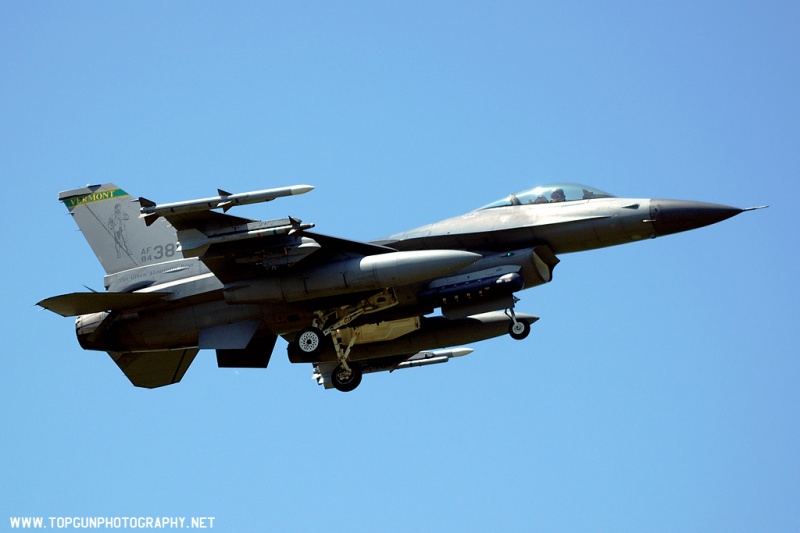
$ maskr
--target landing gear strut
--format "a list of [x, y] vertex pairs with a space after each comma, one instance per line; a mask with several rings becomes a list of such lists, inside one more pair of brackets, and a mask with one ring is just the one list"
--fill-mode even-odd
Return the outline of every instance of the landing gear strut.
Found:
[[335, 388], [345, 392], [352, 391], [360, 384], [362, 377], [361, 368], [348, 362], [349, 355], [360, 334], [360, 328], [348, 326], [362, 315], [384, 310], [399, 304], [396, 293], [391, 289], [384, 289], [356, 303], [332, 309], [316, 311], [312, 325], [301, 330], [288, 347], [290, 358], [295, 357], [308, 362], [317, 362], [325, 349], [332, 345], [339, 364], [333, 372], [332, 379]]
[[516, 340], [521, 340], [526, 338], [529, 334], [531, 330], [530, 324], [525, 320], [521, 320], [517, 319], [513, 307], [508, 309], [505, 313], [512, 321], [512, 323], [509, 327], [509, 335]]

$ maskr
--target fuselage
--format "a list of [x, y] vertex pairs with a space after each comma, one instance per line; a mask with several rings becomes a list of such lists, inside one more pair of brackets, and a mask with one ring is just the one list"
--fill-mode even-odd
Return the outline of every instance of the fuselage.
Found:
[[513, 249], [546, 245], [556, 254], [571, 253], [633, 242], [657, 236], [651, 220], [650, 199], [600, 198], [567, 202], [501, 206], [476, 210], [465, 214], [387, 237], [376, 242], [399, 249], [466, 249], [498, 252]]
[[[456, 250], [472, 252], [481, 258], [455, 272], [434, 271], [428, 279], [416, 272], [412, 282], [391, 287], [397, 304], [379, 312], [359, 317], [352, 325], [391, 321], [430, 314], [435, 308], [452, 309], [462, 305], [458, 294], [486, 281], [498, 295], [488, 298], [487, 310], [511, 300], [510, 292], [550, 282], [558, 255], [634, 242], [710, 224], [737, 214], [742, 210], [711, 204], [665, 200], [617, 198], [588, 187], [558, 185], [530, 190], [467, 213], [372, 242], [402, 252], [430, 250]], [[165, 292], [170, 296], [135, 313], [108, 318], [108, 312], [78, 317], [78, 335], [83, 348], [110, 351], [132, 351], [165, 350], [203, 346], [200, 332], [234, 323], [259, 322], [275, 335], [290, 336], [311, 322], [320, 310], [355, 303], [370, 295], [369, 285], [348, 285], [347, 280], [356, 258], [305, 268], [302, 261], [282, 273], [278, 272], [259, 281], [261, 294], [278, 295], [289, 288], [299, 295], [289, 298], [272, 297], [266, 301], [236, 299], [243, 284], [222, 283], [199, 258], [182, 258], [158, 264], [153, 264], [106, 276], [105, 285], [111, 292]], [[322, 290], [303, 300], [302, 290], [313, 285]], [[470, 313], [454, 314], [458, 317], [482, 311], [481, 304], [466, 308]], [[324, 286], [329, 277], [333, 286]]]

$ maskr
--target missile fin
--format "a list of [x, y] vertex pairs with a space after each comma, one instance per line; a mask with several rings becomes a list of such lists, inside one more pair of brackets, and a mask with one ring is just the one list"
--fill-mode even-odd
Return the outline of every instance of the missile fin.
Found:
[[141, 207], [154, 207], [158, 204], [150, 200], [143, 197], [138, 197], [138, 201]]

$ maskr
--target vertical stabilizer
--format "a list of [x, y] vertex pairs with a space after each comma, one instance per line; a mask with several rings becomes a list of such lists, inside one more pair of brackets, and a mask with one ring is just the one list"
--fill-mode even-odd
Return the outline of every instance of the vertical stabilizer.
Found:
[[114, 184], [105, 184], [92, 186], [60, 193], [58, 199], [64, 203], [108, 275], [144, 265], [182, 258], [177, 243], [176, 231], [163, 218], [148, 227], [140, 216], [138, 201]]

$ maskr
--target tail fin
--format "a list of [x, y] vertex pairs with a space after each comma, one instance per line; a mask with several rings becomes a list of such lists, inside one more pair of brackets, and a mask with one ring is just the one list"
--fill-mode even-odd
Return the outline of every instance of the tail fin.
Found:
[[182, 257], [177, 245], [177, 233], [163, 218], [148, 227], [143, 219], [139, 217], [139, 205], [137, 200], [115, 185], [109, 184], [89, 186], [59, 193], [58, 199], [64, 203], [108, 275], [144, 265], [178, 259]]

